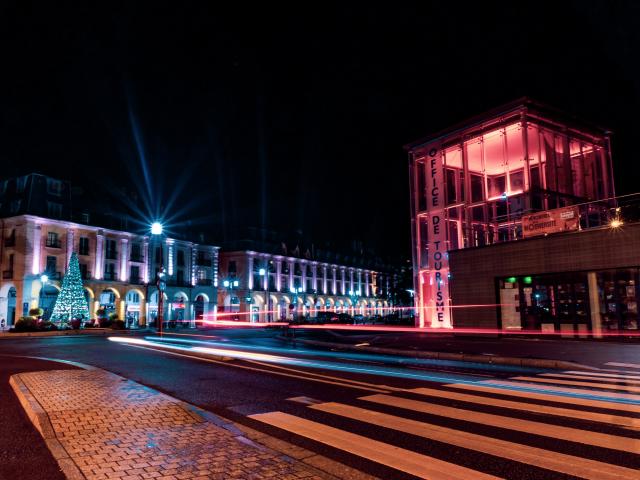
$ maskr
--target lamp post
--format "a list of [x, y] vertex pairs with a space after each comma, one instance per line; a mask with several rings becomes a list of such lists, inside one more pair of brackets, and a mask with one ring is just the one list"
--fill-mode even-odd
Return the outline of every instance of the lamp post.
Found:
[[239, 281], [233, 277], [229, 279], [225, 279], [223, 282], [223, 286], [227, 289], [229, 290], [231, 299], [229, 300], [233, 302], [233, 291], [234, 287], [238, 287], [239, 285]]
[[158, 222], [154, 222], [151, 226], [151, 234], [159, 239], [160, 249], [160, 267], [157, 274], [156, 283], [158, 290], [158, 309], [156, 322], [158, 323], [157, 328], [160, 335], [163, 333], [164, 293], [166, 286], [166, 282], [165, 278], [163, 253], [162, 238], [163, 228], [162, 224]]
[[270, 312], [269, 304], [270, 302], [269, 293], [269, 279], [267, 275], [267, 272], [265, 268], [260, 268], [259, 273], [260, 277], [267, 277], [263, 282], [265, 286], [265, 309], [266, 307], [265, 316], [265, 320], [268, 324], [269, 320]]
[[[41, 289], [41, 293], [40, 296], [43, 297], [46, 295], [45, 287], [49, 279], [48, 275], [45, 273], [40, 276], [40, 280], [42, 285]], [[47, 312], [43, 309], [43, 313], [42, 317], [44, 320], [44, 317]]]

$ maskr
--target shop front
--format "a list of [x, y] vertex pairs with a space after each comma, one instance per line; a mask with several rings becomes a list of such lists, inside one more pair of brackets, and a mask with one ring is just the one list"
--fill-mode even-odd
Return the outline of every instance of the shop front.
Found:
[[637, 287], [639, 273], [638, 268], [626, 268], [589, 272], [571, 272], [537, 275], [525, 275], [497, 278], [501, 328], [505, 330], [519, 330], [538, 331], [546, 333], [559, 332], [563, 334], [583, 336], [604, 331], [631, 331], [638, 330]]

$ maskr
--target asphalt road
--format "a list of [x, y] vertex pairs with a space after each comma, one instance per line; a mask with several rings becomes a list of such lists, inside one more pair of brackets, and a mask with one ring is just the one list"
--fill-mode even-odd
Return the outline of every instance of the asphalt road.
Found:
[[[72, 360], [95, 365], [150, 386], [231, 419], [299, 445], [385, 479], [417, 478], [416, 465], [435, 465], [446, 471], [460, 467], [502, 478], [519, 479], [597, 478], [636, 478], [640, 462], [640, 371], [610, 372], [615, 377], [583, 378], [577, 373], [553, 372], [552, 378], [541, 371], [447, 361], [438, 361], [292, 348], [275, 339], [273, 330], [214, 330], [204, 336], [168, 335], [161, 344], [170, 351], [159, 351], [160, 342], [136, 344], [114, 342], [101, 337], [63, 337], [1, 341], [0, 352]], [[209, 355], [208, 360], [194, 358], [194, 347], [202, 349], [199, 354]], [[235, 359], [220, 360], [224, 354]], [[480, 478], [472, 473], [467, 478]]]
[[[14, 374], [32, 371], [39, 371], [57, 369], [70, 369], [74, 367], [54, 362], [16, 357], [0, 354], [0, 382], [1, 416], [0, 427], [0, 479], [64, 480], [65, 478], [40, 435], [32, 425], [9, 384], [9, 377]], [[0, 345], [0, 353], [5, 351], [4, 345]]]

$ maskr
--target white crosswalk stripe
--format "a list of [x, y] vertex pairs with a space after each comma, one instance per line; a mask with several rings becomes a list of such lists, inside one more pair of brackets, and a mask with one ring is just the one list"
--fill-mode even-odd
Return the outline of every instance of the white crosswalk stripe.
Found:
[[[484, 472], [473, 463], [449, 457], [442, 459], [442, 444], [473, 451], [477, 455], [489, 455], [488, 464], [495, 463], [495, 457], [547, 471], [552, 479], [566, 475], [595, 480], [638, 480], [640, 460], [640, 396], [610, 390], [611, 382], [631, 381], [624, 375], [568, 371], [534, 376], [446, 385], [436, 388], [420, 388], [369, 395], [358, 398], [358, 405], [334, 402], [309, 403], [302, 412], [308, 412], [312, 419], [304, 418], [307, 413], [293, 415], [279, 411], [250, 415], [252, 419], [329, 446], [336, 450], [368, 460], [417, 477], [434, 480], [463, 479], [467, 480], [497, 478], [495, 469]], [[329, 425], [341, 425], [339, 418], [372, 426], [376, 430], [360, 430], [356, 433]], [[388, 443], [384, 430], [407, 437], [401, 447]], [[506, 478], [518, 478], [518, 473], [498, 469], [498, 473]], [[618, 464], [613, 450], [628, 456]], [[553, 448], [548, 447], [539, 438], [553, 439]], [[455, 419], [454, 427], [441, 425], [447, 419]], [[566, 385], [565, 379], [576, 379], [577, 385]], [[423, 438], [428, 443], [415, 443], [414, 437]], [[324, 419], [327, 415], [336, 419], [333, 423]], [[592, 450], [585, 450], [574, 446], [583, 445]], [[599, 449], [603, 449], [601, 454], [592, 456]], [[568, 420], [569, 426], [559, 424]], [[510, 431], [517, 435], [513, 441]], [[317, 415], [325, 415], [320, 422]], [[445, 405], [455, 401], [455, 406]]]

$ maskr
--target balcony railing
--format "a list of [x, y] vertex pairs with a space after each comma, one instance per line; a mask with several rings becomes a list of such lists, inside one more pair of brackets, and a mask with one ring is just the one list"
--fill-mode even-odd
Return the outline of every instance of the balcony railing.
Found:
[[130, 256], [130, 261], [134, 262], [138, 262], [140, 263], [144, 262], [144, 260], [142, 254], [136, 254], [132, 253]]
[[129, 283], [134, 284], [142, 284], [142, 278], [139, 276], [131, 276], [129, 280]]
[[7, 247], [14, 247], [16, 244], [16, 240], [15, 236], [10, 236], [12, 237], [5, 238], [4, 241], [4, 246]]
[[204, 286], [211, 286], [213, 285], [213, 281], [212, 279], [208, 279], [204, 278], [206, 279], [197, 279], [197, 285]]
[[196, 261], [196, 265], [201, 266], [207, 267], [211, 267], [212, 265], [212, 260], [207, 258], [197, 258]]
[[13, 277], [13, 270], [6, 270], [2, 272], [2, 278], [6, 280], [8, 279], [12, 279]]
[[106, 259], [115, 260], [117, 259], [117, 251], [109, 250], [107, 250], [105, 254]]
[[109, 281], [115, 281], [116, 279], [116, 273], [114, 272], [106, 271], [105, 273], [104, 271], [103, 279]]
[[51, 248], [61, 248], [61, 244], [60, 240], [47, 240], [46, 243], [46, 247]]

